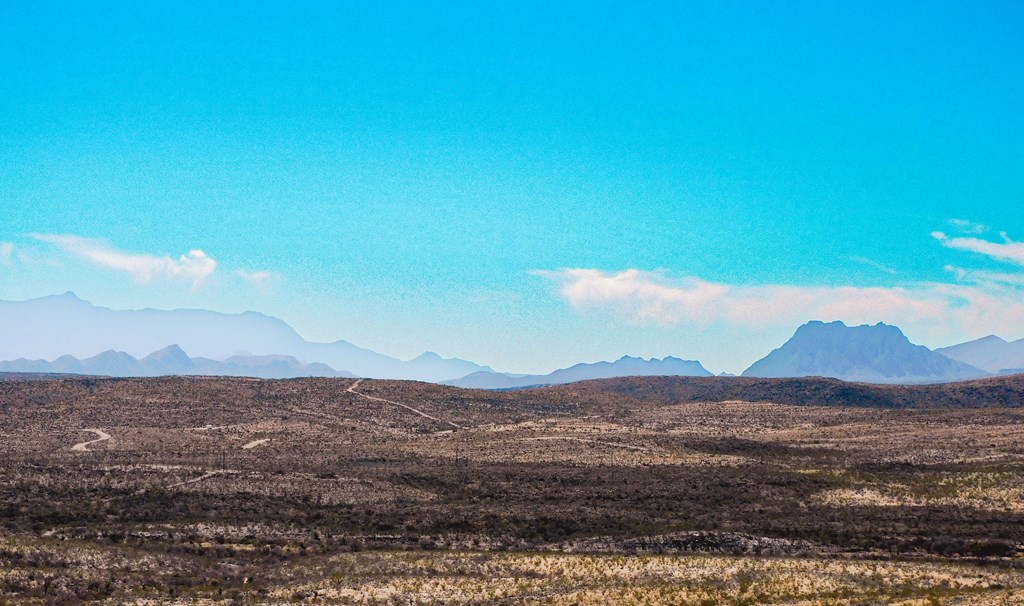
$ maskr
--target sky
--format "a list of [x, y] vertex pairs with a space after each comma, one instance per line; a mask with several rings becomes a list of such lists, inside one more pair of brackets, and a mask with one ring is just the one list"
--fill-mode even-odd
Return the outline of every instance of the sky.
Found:
[[1024, 339], [1024, 5], [1018, 2], [694, 2], [516, 2], [343, 2], [7, 3], [0, 12], [0, 300], [20, 300], [68, 291], [109, 308], [204, 308], [227, 312], [254, 310], [282, 318], [309, 340], [350, 342], [405, 359], [429, 350], [517, 372], [546, 372], [568, 364], [632, 355], [697, 359], [713, 372], [740, 372], [810, 319], [897, 323], [914, 342], [936, 347], [993, 334]]

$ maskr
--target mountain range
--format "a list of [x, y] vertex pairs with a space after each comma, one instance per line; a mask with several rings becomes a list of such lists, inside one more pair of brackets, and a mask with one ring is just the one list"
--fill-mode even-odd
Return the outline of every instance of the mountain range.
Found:
[[798, 377], [813, 376], [832, 377], [850, 381], [874, 383], [921, 383], [963, 380], [988, 376], [988, 372], [933, 351], [923, 346], [912, 344], [899, 328], [882, 323], [850, 327], [839, 321], [828, 323], [812, 321], [798, 328], [794, 335], [782, 346], [755, 363], [741, 374], [746, 377]]
[[403, 361], [342, 341], [327, 343], [308, 342], [284, 321], [255, 312], [229, 314], [197, 309], [158, 310], [114, 310], [94, 305], [70, 293], [23, 301], [0, 301], [0, 361], [21, 358], [54, 360], [66, 355], [83, 360], [111, 350], [140, 358], [175, 343], [190, 355], [216, 360], [224, 360], [238, 354], [245, 356], [291, 356], [305, 363], [319, 363], [360, 377], [421, 380], [435, 382], [457, 378], [489, 368], [459, 359], [446, 359], [429, 352], [409, 361]]
[[201, 357], [191, 358], [178, 345], [172, 345], [139, 359], [127, 353], [111, 350], [81, 360], [69, 355], [62, 356], [53, 361], [21, 359], [0, 362], [0, 372], [17, 373], [77, 374], [122, 377], [138, 377], [180, 375], [240, 376], [277, 379], [307, 377], [354, 377], [351, 373], [337, 371], [321, 363], [304, 364], [291, 356], [279, 355], [251, 356], [233, 356], [224, 360], [215, 360]]
[[[68, 293], [23, 301], [0, 301], [0, 361], [0, 372], [140, 376], [198, 374], [283, 378], [313, 376], [411, 379], [469, 388], [510, 389], [627, 376], [711, 376], [700, 362], [673, 357], [646, 359], [626, 356], [612, 362], [578, 364], [543, 375], [501, 373], [476, 363], [427, 352], [412, 360], [400, 360], [342, 341], [323, 343], [306, 341], [284, 321], [255, 312], [229, 314], [197, 309], [159, 310], [114, 310], [97, 306]], [[869, 383], [923, 383], [955, 381], [1024, 371], [1024, 339], [1011, 342], [992, 336], [934, 351], [912, 343], [897, 327], [884, 324], [847, 326], [841, 322], [812, 321], [798, 328], [786, 343], [752, 365], [742, 375], [748, 377], [795, 377], [820, 376]]]
[[565, 384], [584, 380], [628, 376], [713, 376], [699, 362], [670, 357], [646, 360], [636, 357], [625, 356], [614, 362], [582, 363], [544, 375], [517, 375], [484, 371], [476, 372], [457, 380], [442, 382], [448, 385], [468, 388], [491, 389], [508, 389], [532, 386]]

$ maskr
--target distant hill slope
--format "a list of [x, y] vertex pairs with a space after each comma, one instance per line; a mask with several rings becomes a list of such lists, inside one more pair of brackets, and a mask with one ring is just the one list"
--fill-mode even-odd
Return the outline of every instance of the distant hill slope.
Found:
[[670, 356], [663, 359], [649, 359], [625, 356], [614, 362], [582, 363], [544, 375], [512, 375], [490, 372], [477, 372], [456, 380], [442, 382], [447, 385], [470, 388], [487, 389], [506, 389], [542, 385], [557, 385], [592, 379], [628, 376], [712, 376], [698, 361], [684, 360]]
[[[69, 292], [63, 295], [44, 297], [26, 301], [0, 301], [0, 361], [20, 358], [53, 360], [66, 354], [83, 360], [111, 350], [123, 352], [138, 358], [176, 343], [193, 356], [220, 359], [240, 353], [257, 356], [274, 355], [292, 356], [305, 362], [316, 362], [367, 377], [440, 381], [491, 369], [471, 362], [457, 359], [444, 359], [434, 353], [427, 353], [413, 360], [403, 361], [342, 341], [331, 343], [307, 342], [282, 320], [254, 312], [230, 314], [194, 309], [162, 310], [114, 310], [93, 305]], [[104, 362], [114, 364], [112, 358]]]
[[119, 377], [146, 377], [180, 375], [235, 376], [278, 379], [305, 377], [354, 377], [351, 373], [337, 371], [324, 364], [304, 364], [290, 356], [235, 356], [223, 361], [201, 358], [191, 358], [176, 344], [139, 359], [123, 352], [108, 351], [82, 360], [66, 355], [53, 361], [20, 359], [0, 363], [0, 373], [39, 373], [53, 376], [84, 375]]
[[940, 348], [934, 351], [947, 357], [985, 370], [994, 373], [1001, 373], [1014, 369], [1024, 369], [1024, 339], [1009, 342], [995, 335], [991, 335], [980, 339], [948, 347]]
[[[443, 418], [458, 411], [458, 420], [481, 424], [510, 419], [522, 414], [548, 416], [642, 415], [657, 407], [691, 403], [739, 401], [786, 405], [864, 407], [884, 409], [993, 408], [1024, 408], [1024, 374], [942, 384], [916, 385], [890, 385], [851, 383], [829, 378], [779, 378], [634, 376], [592, 380], [569, 384], [501, 392], [460, 388], [414, 381], [363, 381], [358, 391], [395, 402], [415, 402], [418, 409]], [[279, 401], [266, 395], [279, 393], [282, 400], [295, 397], [331, 402], [353, 384], [350, 380], [325, 378], [299, 378], [285, 382], [217, 377], [176, 377], [108, 379], [0, 372], [0, 411], [10, 398], [43, 402], [56, 399], [77, 405], [83, 388], [91, 398], [131, 396], [143, 400], [157, 394], [183, 394], [204, 399], [223, 398], [225, 410], [237, 405], [240, 415], [255, 401], [265, 404]], [[389, 413], [377, 402], [370, 402], [365, 410]]]
[[1024, 407], [1024, 374], [961, 382], [921, 385], [892, 385], [855, 383], [820, 377], [792, 378], [705, 377], [631, 377], [595, 380], [543, 389], [557, 392], [559, 396], [595, 394], [612, 395], [638, 401], [669, 405], [697, 402], [747, 401], [797, 405], [850, 406], [885, 408], [959, 408]]
[[844, 380], [877, 383], [919, 383], [963, 380], [987, 376], [987, 372], [911, 343], [899, 328], [881, 323], [875, 325], [847, 326], [841, 322], [824, 323], [819, 321], [812, 321], [800, 327], [786, 343], [749, 367], [742, 375], [746, 377], [798, 377], [813, 376], [832, 377]]

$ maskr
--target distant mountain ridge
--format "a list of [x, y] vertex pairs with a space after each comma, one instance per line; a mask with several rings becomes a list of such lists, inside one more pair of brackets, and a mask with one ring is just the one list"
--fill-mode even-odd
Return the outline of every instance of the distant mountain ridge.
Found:
[[1024, 374], [1009, 376], [990, 377], [960, 382], [905, 385], [857, 383], [822, 377], [779, 378], [729, 377], [628, 377], [587, 381], [570, 386], [548, 388], [555, 393], [570, 389], [572, 393], [597, 392], [635, 401], [668, 406], [696, 402], [723, 402], [736, 401], [811, 406], [849, 406], [883, 408], [972, 408], [1003, 407], [1024, 408]]
[[120, 377], [144, 377], [184, 375], [235, 376], [278, 379], [308, 377], [354, 377], [351, 373], [338, 371], [320, 363], [304, 364], [290, 356], [234, 356], [222, 361], [199, 357], [191, 359], [178, 345], [173, 345], [138, 359], [126, 353], [110, 350], [82, 360], [69, 355], [62, 356], [53, 361], [20, 359], [0, 363], [0, 373], [39, 373], [67, 375], [72, 374]]
[[874, 325], [848, 326], [841, 322], [812, 321], [798, 328], [794, 335], [782, 346], [755, 363], [741, 374], [745, 377], [832, 377], [848, 381], [875, 383], [922, 383], [964, 380], [988, 376], [988, 372], [911, 343], [899, 328], [882, 323]]
[[456, 380], [443, 382], [443, 384], [460, 387], [483, 389], [509, 389], [543, 385], [557, 385], [592, 379], [609, 378], [629, 376], [713, 376], [699, 362], [671, 357], [646, 360], [642, 358], [625, 356], [614, 362], [582, 363], [544, 375], [514, 375], [490, 372], [477, 372]]
[[[231, 314], [198, 309], [156, 310], [114, 310], [94, 305], [70, 293], [22, 301], [0, 301], [0, 361], [0, 372], [98, 374], [110, 376], [152, 376], [156, 374], [203, 374], [272, 377], [343, 376], [424, 381], [471, 388], [507, 389], [627, 376], [711, 376], [699, 362], [670, 357], [647, 360], [625, 356], [616, 361], [578, 364], [541, 375], [503, 374], [476, 363], [427, 352], [411, 360], [400, 360], [342, 341], [319, 343], [306, 341], [283, 320], [255, 312]], [[995, 374], [1010, 374], [1024, 370], [1024, 338], [1010, 343], [994, 335], [933, 351], [910, 342], [898, 327], [881, 323], [871, 326], [847, 326], [841, 322], [812, 321], [798, 328], [791, 339], [741, 373], [748, 377], [791, 377], [824, 376], [869, 383], [923, 383], [957, 381]]]
[[982, 369], [995, 374], [1007, 374], [1024, 369], [1024, 339], [1009, 342], [995, 335], [991, 335], [979, 339], [952, 346], [936, 349], [935, 351], [947, 357]]
[[[242, 351], [255, 356], [278, 355], [291, 356], [305, 363], [319, 363], [363, 377], [419, 380], [436, 382], [492, 369], [465, 360], [444, 358], [429, 352], [409, 361], [403, 361], [342, 341], [331, 343], [307, 342], [283, 320], [255, 312], [231, 314], [195, 309], [160, 310], [114, 310], [96, 306], [69, 293], [23, 301], [0, 301], [0, 361], [19, 358], [53, 360], [68, 354], [81, 360], [112, 350], [140, 358], [175, 343], [193, 356], [220, 360]], [[116, 364], [112, 357], [104, 363]]]

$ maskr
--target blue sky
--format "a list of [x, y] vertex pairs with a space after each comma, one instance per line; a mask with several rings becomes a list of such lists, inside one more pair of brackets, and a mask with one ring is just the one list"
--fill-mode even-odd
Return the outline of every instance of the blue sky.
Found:
[[0, 299], [22, 299], [69, 290], [111, 308], [200, 307], [230, 312], [253, 309], [281, 317], [311, 340], [343, 339], [403, 358], [428, 350], [529, 373], [626, 354], [698, 358], [714, 371], [738, 371], [776, 346], [806, 319], [897, 323], [917, 342], [936, 347], [994, 332], [1011, 339], [1024, 333], [1024, 74], [1024, 6], [1019, 3], [789, 3], [754, 8], [748, 3], [516, 3], [501, 3], [137, 3], [23, 3], [0, 12]]

